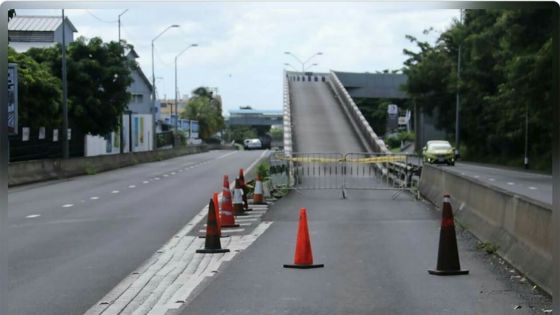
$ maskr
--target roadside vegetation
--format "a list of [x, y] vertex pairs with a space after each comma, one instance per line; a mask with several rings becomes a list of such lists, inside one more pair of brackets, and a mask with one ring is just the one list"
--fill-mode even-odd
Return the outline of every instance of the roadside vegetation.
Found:
[[[525, 144], [525, 132], [528, 131], [528, 154], [531, 168], [547, 171], [551, 171], [553, 90], [553, 11], [542, 9], [521, 9], [517, 10], [465, 10], [463, 23], [456, 21], [440, 35], [436, 43], [432, 45], [411, 36], [406, 37], [419, 48], [415, 51], [403, 50], [407, 58], [403, 72], [409, 79], [403, 88], [421, 110], [436, 113], [436, 125], [447, 132], [451, 140], [455, 137], [455, 101], [457, 89], [460, 95], [460, 124], [461, 154], [464, 159], [482, 162], [516, 166], [522, 166]], [[457, 69], [459, 46], [461, 50], [461, 67], [459, 80]], [[528, 130], [524, 127], [528, 116]], [[426, 33], [434, 31], [430, 28]]]

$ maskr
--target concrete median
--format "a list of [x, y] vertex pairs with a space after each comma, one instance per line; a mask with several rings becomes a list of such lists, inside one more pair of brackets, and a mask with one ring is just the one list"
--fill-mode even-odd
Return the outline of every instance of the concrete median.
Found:
[[202, 145], [200, 146], [191, 146], [181, 148], [155, 151], [137, 152], [129, 154], [121, 154], [74, 158], [66, 160], [60, 159], [53, 159], [35, 160], [11, 163], [8, 166], [8, 186], [14, 186], [70, 177], [97, 173], [148, 162], [156, 161], [173, 158], [179, 156], [204, 152], [214, 149], [234, 149], [234, 147], [215, 145]]
[[549, 293], [551, 292], [552, 258], [552, 206], [484, 183], [448, 172], [443, 168], [424, 164], [419, 187], [421, 195], [434, 204], [439, 206], [444, 191], [450, 194], [458, 222], [464, 226], [483, 242], [489, 242], [498, 247], [497, 253], [526, 275], [530, 279]]

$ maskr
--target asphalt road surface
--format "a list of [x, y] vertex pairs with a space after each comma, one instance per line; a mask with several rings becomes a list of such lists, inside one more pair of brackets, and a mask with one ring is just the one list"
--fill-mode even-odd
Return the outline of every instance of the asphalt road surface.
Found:
[[[541, 314], [540, 306], [549, 303], [544, 296], [536, 298], [545, 304], [535, 303], [535, 297], [519, 294], [510, 283], [510, 275], [522, 278], [511, 271], [505, 276], [498, 275], [495, 265], [489, 264], [487, 255], [476, 249], [476, 243], [459, 233], [459, 249], [462, 267], [471, 271], [469, 275], [444, 277], [429, 275], [427, 270], [435, 268], [438, 248], [440, 213], [431, 206], [416, 200], [407, 192], [395, 197], [392, 191], [372, 190], [348, 190], [348, 199], [342, 199], [340, 189], [327, 190], [296, 190], [273, 205], [262, 220], [273, 222], [268, 230], [243, 253], [220, 270], [215, 278], [198, 291], [198, 295], [182, 309], [182, 314], [433, 314]], [[316, 82], [290, 82], [292, 93], [295, 143], [299, 152], [360, 152], [362, 149], [353, 136], [350, 127], [340, 116], [342, 112], [332, 97], [325, 83]], [[286, 269], [281, 266], [293, 262], [298, 222], [298, 212], [301, 207], [307, 208], [314, 263], [325, 264], [324, 268], [306, 270]]]
[[82, 314], [166, 242], [206, 205], [213, 191], [221, 191], [223, 174], [228, 174], [233, 180], [241, 167], [247, 168], [262, 152], [213, 151], [206, 153], [186, 156], [163, 161], [139, 165], [90, 176], [78, 177], [67, 180], [17, 187], [9, 190], [8, 202], [9, 216], [9, 311], [9, 315], [26, 314]]
[[451, 172], [472, 178], [516, 194], [526, 196], [546, 204], [552, 205], [552, 176], [528, 171], [493, 167], [469, 163], [456, 163], [455, 167], [450, 167], [442, 166]]

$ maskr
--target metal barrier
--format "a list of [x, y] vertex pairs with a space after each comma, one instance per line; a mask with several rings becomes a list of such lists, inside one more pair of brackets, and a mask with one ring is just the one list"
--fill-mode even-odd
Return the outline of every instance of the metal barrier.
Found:
[[340, 189], [345, 199], [346, 190], [396, 190], [395, 196], [403, 191], [414, 188], [414, 177], [418, 177], [421, 166], [416, 164], [419, 157], [410, 154], [372, 153], [293, 153], [289, 156], [280, 151], [271, 155], [270, 160], [270, 166], [271, 182], [274, 187], [280, 187], [305, 190]]

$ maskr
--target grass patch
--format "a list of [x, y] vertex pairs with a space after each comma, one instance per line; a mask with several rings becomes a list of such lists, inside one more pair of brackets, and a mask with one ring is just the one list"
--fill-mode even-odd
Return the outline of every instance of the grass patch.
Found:
[[483, 250], [488, 254], [495, 254], [499, 248], [500, 247], [496, 245], [491, 243], [492, 242], [479, 242], [477, 245], [477, 249], [482, 250]]
[[85, 173], [88, 175], [93, 175], [97, 174], [97, 170], [93, 164], [89, 162], [86, 162], [84, 168]]

